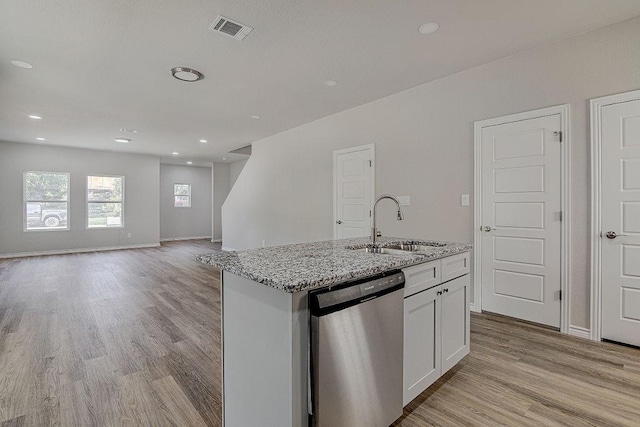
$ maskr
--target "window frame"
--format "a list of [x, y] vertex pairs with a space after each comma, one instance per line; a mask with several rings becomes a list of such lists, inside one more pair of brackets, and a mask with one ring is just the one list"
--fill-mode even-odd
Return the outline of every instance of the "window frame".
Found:
[[[28, 171], [23, 171], [23, 178], [22, 182], [23, 186], [23, 208], [22, 206], [23, 214], [23, 232], [38, 232], [43, 231], [47, 232], [62, 231], [70, 231], [70, 207], [71, 203], [70, 190], [71, 185], [70, 172], [35, 171], [33, 169]], [[66, 175], [67, 179], [67, 201], [62, 201], [50, 200], [46, 201], [40, 200], [27, 200], [26, 176], [31, 173]], [[67, 203], [66, 216], [66, 228], [39, 228], [29, 229], [28, 224], [27, 203]]]
[[[191, 208], [192, 206], [192, 185], [187, 183], [174, 183], [173, 186], [174, 187], [173, 192], [173, 203], [174, 201], [173, 207], [176, 208]], [[176, 196], [187, 197], [188, 197], [188, 205], [186, 206], [180, 206], [176, 205]], [[188, 186], [188, 194], [184, 195], [185, 194], [177, 194], [176, 191], [176, 186], [178, 186], [179, 185], [184, 185]]]
[[[85, 182], [85, 194], [86, 230], [96, 230], [119, 229], [125, 228], [125, 175], [99, 174], [87, 174]], [[122, 186], [121, 193], [121, 201], [118, 202], [110, 201], [103, 202], [89, 201], [89, 177], [96, 177], [119, 178], [121, 179]], [[89, 211], [89, 203], [120, 203], [121, 207], [121, 223], [117, 226], [90, 226], [89, 223], [90, 218]]]

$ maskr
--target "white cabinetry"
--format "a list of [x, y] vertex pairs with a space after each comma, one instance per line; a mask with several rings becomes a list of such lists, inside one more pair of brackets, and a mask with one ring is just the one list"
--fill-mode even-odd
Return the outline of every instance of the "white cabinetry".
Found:
[[440, 287], [442, 288], [440, 317], [441, 321], [441, 326], [440, 330], [441, 334], [441, 370], [443, 374], [458, 363], [463, 357], [469, 353], [470, 348], [469, 344], [470, 332], [470, 301], [469, 297], [470, 283], [470, 277], [468, 274], [444, 283]]
[[407, 297], [437, 285], [441, 283], [441, 259], [406, 268], [402, 270], [405, 276], [405, 281], [404, 296]]
[[470, 261], [469, 252], [459, 254], [441, 259], [441, 271], [442, 269], [441, 280], [442, 282], [446, 282], [457, 277], [467, 274], [469, 274], [470, 270], [469, 259]]
[[439, 378], [441, 374], [441, 355], [439, 342], [441, 337], [440, 318], [439, 314], [440, 308], [440, 285], [405, 299], [404, 304], [404, 342], [403, 375], [403, 406], [408, 403]]
[[[469, 351], [470, 324], [469, 293], [470, 280], [469, 273], [469, 252], [422, 264], [405, 269], [404, 332], [403, 395], [403, 405], [407, 404], [432, 384], [466, 355]], [[447, 274], [448, 281], [433, 280], [434, 273], [438, 278]], [[412, 293], [406, 290], [421, 289]], [[425, 281], [431, 285], [424, 287]]]

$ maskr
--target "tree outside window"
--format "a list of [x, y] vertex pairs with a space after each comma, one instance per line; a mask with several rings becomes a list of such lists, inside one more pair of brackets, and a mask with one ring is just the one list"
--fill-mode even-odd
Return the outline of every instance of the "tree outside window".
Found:
[[191, 184], [174, 184], [174, 207], [191, 207]]
[[87, 176], [87, 206], [88, 228], [114, 228], [123, 227], [124, 223], [123, 197], [124, 191], [124, 177], [120, 176]]
[[69, 173], [37, 172], [26, 172], [24, 175], [24, 231], [41, 230], [68, 230], [69, 186]]

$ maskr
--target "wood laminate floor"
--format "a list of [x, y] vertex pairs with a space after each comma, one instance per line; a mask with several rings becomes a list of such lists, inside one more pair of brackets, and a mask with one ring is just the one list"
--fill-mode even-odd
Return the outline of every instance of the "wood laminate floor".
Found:
[[604, 427], [623, 426], [640, 427], [640, 350], [610, 343], [599, 343], [568, 336], [544, 327], [493, 314], [471, 314], [471, 351], [468, 356], [407, 406], [402, 418], [393, 425], [402, 427], [429, 426], [586, 426]]
[[220, 357], [220, 301], [218, 275], [213, 269], [195, 261], [195, 254], [217, 250], [219, 246], [204, 240], [200, 241], [164, 243], [157, 248], [0, 260], [0, 426], [109, 426], [132, 425], [159, 426], [221, 426]]
[[[0, 426], [118, 426], [122, 425], [177, 426], [221, 426], [220, 329], [219, 271], [196, 262], [193, 255], [219, 249], [219, 245], [204, 241], [166, 243], [159, 248], [0, 260]], [[496, 315], [472, 315], [471, 354], [410, 404], [394, 426], [640, 426], [640, 350], [607, 343], [595, 343], [563, 335], [548, 329]]]

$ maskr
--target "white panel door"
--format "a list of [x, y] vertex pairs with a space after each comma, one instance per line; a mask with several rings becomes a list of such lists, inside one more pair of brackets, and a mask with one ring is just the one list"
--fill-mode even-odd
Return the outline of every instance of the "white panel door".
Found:
[[561, 130], [561, 114], [555, 114], [520, 121], [484, 127], [481, 136], [482, 176], [482, 310], [493, 312], [556, 327], [560, 327], [561, 311], [560, 297], [561, 281], [561, 142], [557, 132]]
[[[601, 306], [602, 314], [601, 333], [603, 338], [640, 346], [640, 100], [602, 106], [601, 139], [601, 155], [602, 177], [601, 190], [602, 236], [602, 285]], [[607, 232], [615, 232], [607, 237]]]
[[334, 172], [335, 186], [335, 218], [336, 224], [334, 236], [339, 239], [369, 236], [371, 232], [371, 219], [370, 212], [372, 201], [372, 181], [373, 177], [372, 168], [372, 149], [368, 147], [356, 151], [338, 152], [335, 156], [335, 168]]

